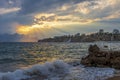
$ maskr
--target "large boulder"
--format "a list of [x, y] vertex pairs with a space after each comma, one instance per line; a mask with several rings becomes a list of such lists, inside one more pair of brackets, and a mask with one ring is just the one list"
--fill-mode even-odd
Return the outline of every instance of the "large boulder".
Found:
[[89, 50], [88, 48], [89, 53], [98, 52], [100, 50], [98, 46], [96, 45], [90, 45]]
[[81, 59], [81, 63], [86, 66], [101, 67], [110, 67], [118, 69], [120, 69], [120, 51], [101, 51], [97, 45], [90, 45], [89, 50], [88, 48], [89, 55], [88, 55], [85, 57]]

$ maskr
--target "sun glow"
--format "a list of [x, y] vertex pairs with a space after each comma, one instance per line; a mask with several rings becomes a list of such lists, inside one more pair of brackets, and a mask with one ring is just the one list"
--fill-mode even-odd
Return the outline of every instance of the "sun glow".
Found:
[[25, 34], [25, 35], [37, 33], [34, 31], [41, 31], [46, 30], [44, 31], [48, 30], [47, 31], [52, 29], [53, 28], [62, 28], [69, 25], [74, 25], [78, 24], [76, 25], [80, 24], [81, 25], [85, 25], [93, 22], [95, 20], [89, 19], [83, 19], [76, 16], [70, 15], [63, 16], [59, 16], [54, 14], [39, 14], [35, 16], [34, 17], [34, 21], [32, 25], [28, 26], [25, 25], [24, 27], [24, 25], [20, 26], [22, 25], [18, 26], [18, 27], [16, 32], [20, 34]]
[[26, 26], [18, 26], [17, 31], [17, 33], [22, 34], [28, 34], [32, 29], [32, 27]]
[[[18, 26], [17, 30], [16, 31], [17, 33], [26, 35], [34, 33], [34, 32], [40, 30], [38, 31], [47, 30], [51, 30], [53, 28], [63, 28], [64, 26], [71, 25], [80, 24], [80, 22], [75, 22], [61, 21], [63, 22], [59, 21], [61, 22], [57, 21], [59, 22], [43, 22], [45, 23], [41, 25], [39, 24], [34, 24], [30, 26], [26, 26], [22, 25], [23, 26]], [[86, 21], [86, 23], [82, 23], [81, 21], [81, 24], [84, 24], [82, 25], [92, 22], [90, 21]]]
[[37, 31], [39, 30], [40, 31], [51, 28], [49, 25], [43, 25], [36, 24], [29, 26], [19, 25], [16, 31], [17, 33], [26, 35], [33, 34]]

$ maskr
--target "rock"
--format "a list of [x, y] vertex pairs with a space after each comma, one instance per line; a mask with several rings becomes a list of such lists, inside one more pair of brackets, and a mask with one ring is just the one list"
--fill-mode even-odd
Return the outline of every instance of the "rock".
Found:
[[89, 55], [84, 58], [81, 59], [81, 64], [85, 65], [86, 66], [101, 67], [110, 67], [118, 69], [120, 69], [120, 51], [101, 51], [97, 45], [90, 45], [89, 50], [88, 48]]
[[90, 45], [89, 49], [88, 50], [89, 53], [98, 52], [100, 50], [98, 46], [96, 45]]

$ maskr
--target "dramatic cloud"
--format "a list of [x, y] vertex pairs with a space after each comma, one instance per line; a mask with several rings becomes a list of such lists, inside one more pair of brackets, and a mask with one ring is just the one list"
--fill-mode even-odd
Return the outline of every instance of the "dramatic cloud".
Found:
[[87, 1], [85, 0], [38, 0], [40, 1], [36, 0], [23, 0], [22, 4], [21, 8], [22, 7], [21, 11], [19, 12], [23, 14], [28, 14], [38, 12], [45, 12], [53, 10], [58, 7], [63, 6], [61, 5], [73, 3], [74, 4], [84, 1]]
[[[19, 35], [25, 34], [24, 35], [24, 39], [22, 36], [23, 41], [28, 41], [29, 39], [34, 40], [40, 38], [50, 37], [56, 35], [69, 34], [74, 33], [79, 31], [82, 32], [85, 30], [87, 30], [83, 32], [90, 32], [88, 31], [104, 28], [108, 30], [115, 28], [113, 26], [114, 25], [118, 26], [116, 28], [119, 28], [120, 26], [120, 4], [120, 0], [1, 0], [0, 5], [0, 34], [8, 33], [9, 34], [19, 33]], [[29, 37], [25, 38], [27, 37], [25, 36], [31, 36]]]

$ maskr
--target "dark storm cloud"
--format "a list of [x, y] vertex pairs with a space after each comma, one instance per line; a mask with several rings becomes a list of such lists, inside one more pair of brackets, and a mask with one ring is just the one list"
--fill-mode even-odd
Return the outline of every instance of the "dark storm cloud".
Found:
[[[52, 9], [54, 9], [63, 5], [64, 4], [74, 3], [74, 4], [84, 1], [88, 1], [86, 0], [24, 0], [22, 3], [21, 9], [20, 13], [23, 14], [28, 14], [36, 12], [46, 12]], [[90, 1], [92, 0], [87, 0]]]

